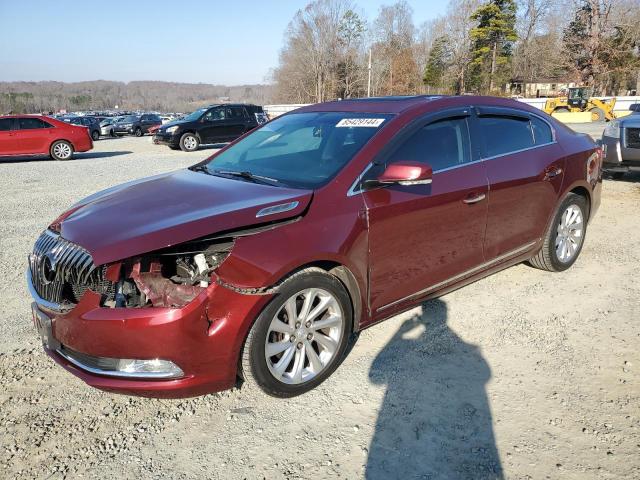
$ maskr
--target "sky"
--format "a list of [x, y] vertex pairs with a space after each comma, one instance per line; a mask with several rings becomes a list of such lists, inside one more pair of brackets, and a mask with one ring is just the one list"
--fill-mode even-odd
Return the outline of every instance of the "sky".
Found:
[[[0, 0], [0, 81], [31, 81], [52, 80], [68, 82], [103, 79], [120, 81], [151, 80], [232, 85], [266, 83], [272, 68], [276, 67], [286, 28], [296, 11], [306, 5], [306, 1], [282, 0], [239, 0], [233, 1], [211, 0], [128, 0]], [[447, 0], [408, 0], [414, 11], [414, 21], [417, 26], [444, 13]], [[390, 4], [395, 0], [362, 0], [355, 3], [368, 20], [374, 19], [381, 5]]]

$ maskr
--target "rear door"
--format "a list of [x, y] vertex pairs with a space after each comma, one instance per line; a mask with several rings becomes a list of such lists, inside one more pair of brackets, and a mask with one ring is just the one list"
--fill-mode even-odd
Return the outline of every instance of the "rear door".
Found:
[[15, 120], [14, 118], [0, 118], [0, 155], [13, 155], [17, 154], [19, 149], [18, 140], [14, 126]]
[[214, 143], [224, 141], [229, 135], [226, 122], [226, 108], [221, 106], [219, 107], [215, 107], [208, 111], [202, 118], [202, 126], [198, 131], [201, 138], [201, 143]]
[[548, 220], [556, 205], [562, 184], [564, 168], [564, 153], [556, 141], [551, 126], [541, 117], [518, 110], [492, 107], [479, 107], [472, 138], [481, 146], [481, 156], [485, 160], [489, 184], [488, 205], [489, 209], [485, 242], [485, 255], [489, 261], [503, 255], [515, 254], [528, 248], [544, 234]]
[[379, 318], [406, 304], [443, 287], [483, 263], [483, 243], [487, 217], [487, 196], [488, 186], [485, 166], [471, 150], [469, 138], [469, 109], [451, 111], [422, 121], [414, 132], [397, 146], [380, 165], [373, 165], [364, 178], [376, 178], [386, 166], [397, 161], [419, 161], [430, 165], [434, 171], [431, 185], [393, 186], [363, 192], [369, 219], [369, 245], [370, 307], [374, 318]]
[[55, 138], [55, 127], [37, 117], [21, 117], [17, 119], [18, 127], [16, 134], [18, 141], [18, 152], [21, 154], [44, 154], [49, 153], [49, 147]]
[[227, 130], [229, 135], [228, 140], [232, 140], [240, 136], [248, 130], [250, 129], [249, 124], [249, 119], [245, 111], [244, 107], [238, 106], [230, 106], [226, 108], [226, 116]]

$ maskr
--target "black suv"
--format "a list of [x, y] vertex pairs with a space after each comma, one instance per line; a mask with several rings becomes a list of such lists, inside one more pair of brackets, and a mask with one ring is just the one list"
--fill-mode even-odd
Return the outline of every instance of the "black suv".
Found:
[[155, 114], [143, 114], [141, 115], [127, 115], [119, 119], [113, 126], [113, 135], [119, 135], [132, 134], [137, 137], [141, 137], [146, 133], [148, 133], [149, 128], [162, 124], [161, 118]]
[[224, 104], [220, 105], [211, 105], [195, 111], [179, 120], [167, 123], [157, 130], [154, 139], [154, 143], [167, 145], [174, 150], [181, 149], [185, 151], [196, 151], [201, 144], [210, 144], [228, 142], [234, 140], [245, 133], [266, 122], [267, 118], [261, 106], [245, 104]]
[[62, 118], [63, 121], [70, 123], [74, 125], [83, 126], [87, 127], [90, 133], [92, 139], [95, 141], [99, 140], [101, 133], [100, 126], [100, 122], [97, 118], [88, 116], [79, 116], [77, 117], [70, 117]]

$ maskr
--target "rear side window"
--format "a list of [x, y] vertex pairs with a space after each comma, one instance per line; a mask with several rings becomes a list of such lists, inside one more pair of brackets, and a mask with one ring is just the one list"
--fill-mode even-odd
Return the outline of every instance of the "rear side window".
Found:
[[467, 163], [471, 160], [468, 130], [466, 118], [454, 118], [434, 122], [423, 127], [398, 148], [391, 156], [387, 163], [393, 163], [399, 161], [416, 161], [429, 164], [434, 171], [440, 170]]
[[485, 116], [479, 118], [480, 131], [482, 140], [485, 146], [484, 153], [485, 158], [502, 155], [533, 147], [534, 143], [529, 118], [492, 116]]
[[531, 127], [532, 127], [535, 145], [542, 145], [547, 144], [553, 142], [553, 135], [551, 129], [547, 123], [537, 117], [531, 116]]
[[227, 118], [233, 119], [244, 118], [244, 109], [241, 107], [228, 107], [227, 110]]
[[23, 130], [30, 129], [36, 129], [51, 128], [51, 125], [37, 118], [19, 118], [19, 129]]
[[0, 131], [7, 131], [11, 130], [13, 122], [13, 118], [6, 118], [4, 119], [0, 119]]

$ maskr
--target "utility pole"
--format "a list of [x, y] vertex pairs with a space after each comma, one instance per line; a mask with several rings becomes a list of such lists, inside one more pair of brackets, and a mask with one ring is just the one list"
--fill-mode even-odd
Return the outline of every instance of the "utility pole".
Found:
[[368, 80], [367, 93], [367, 97], [371, 97], [371, 80], [372, 60], [372, 50], [370, 47], [369, 51], [368, 72]]

